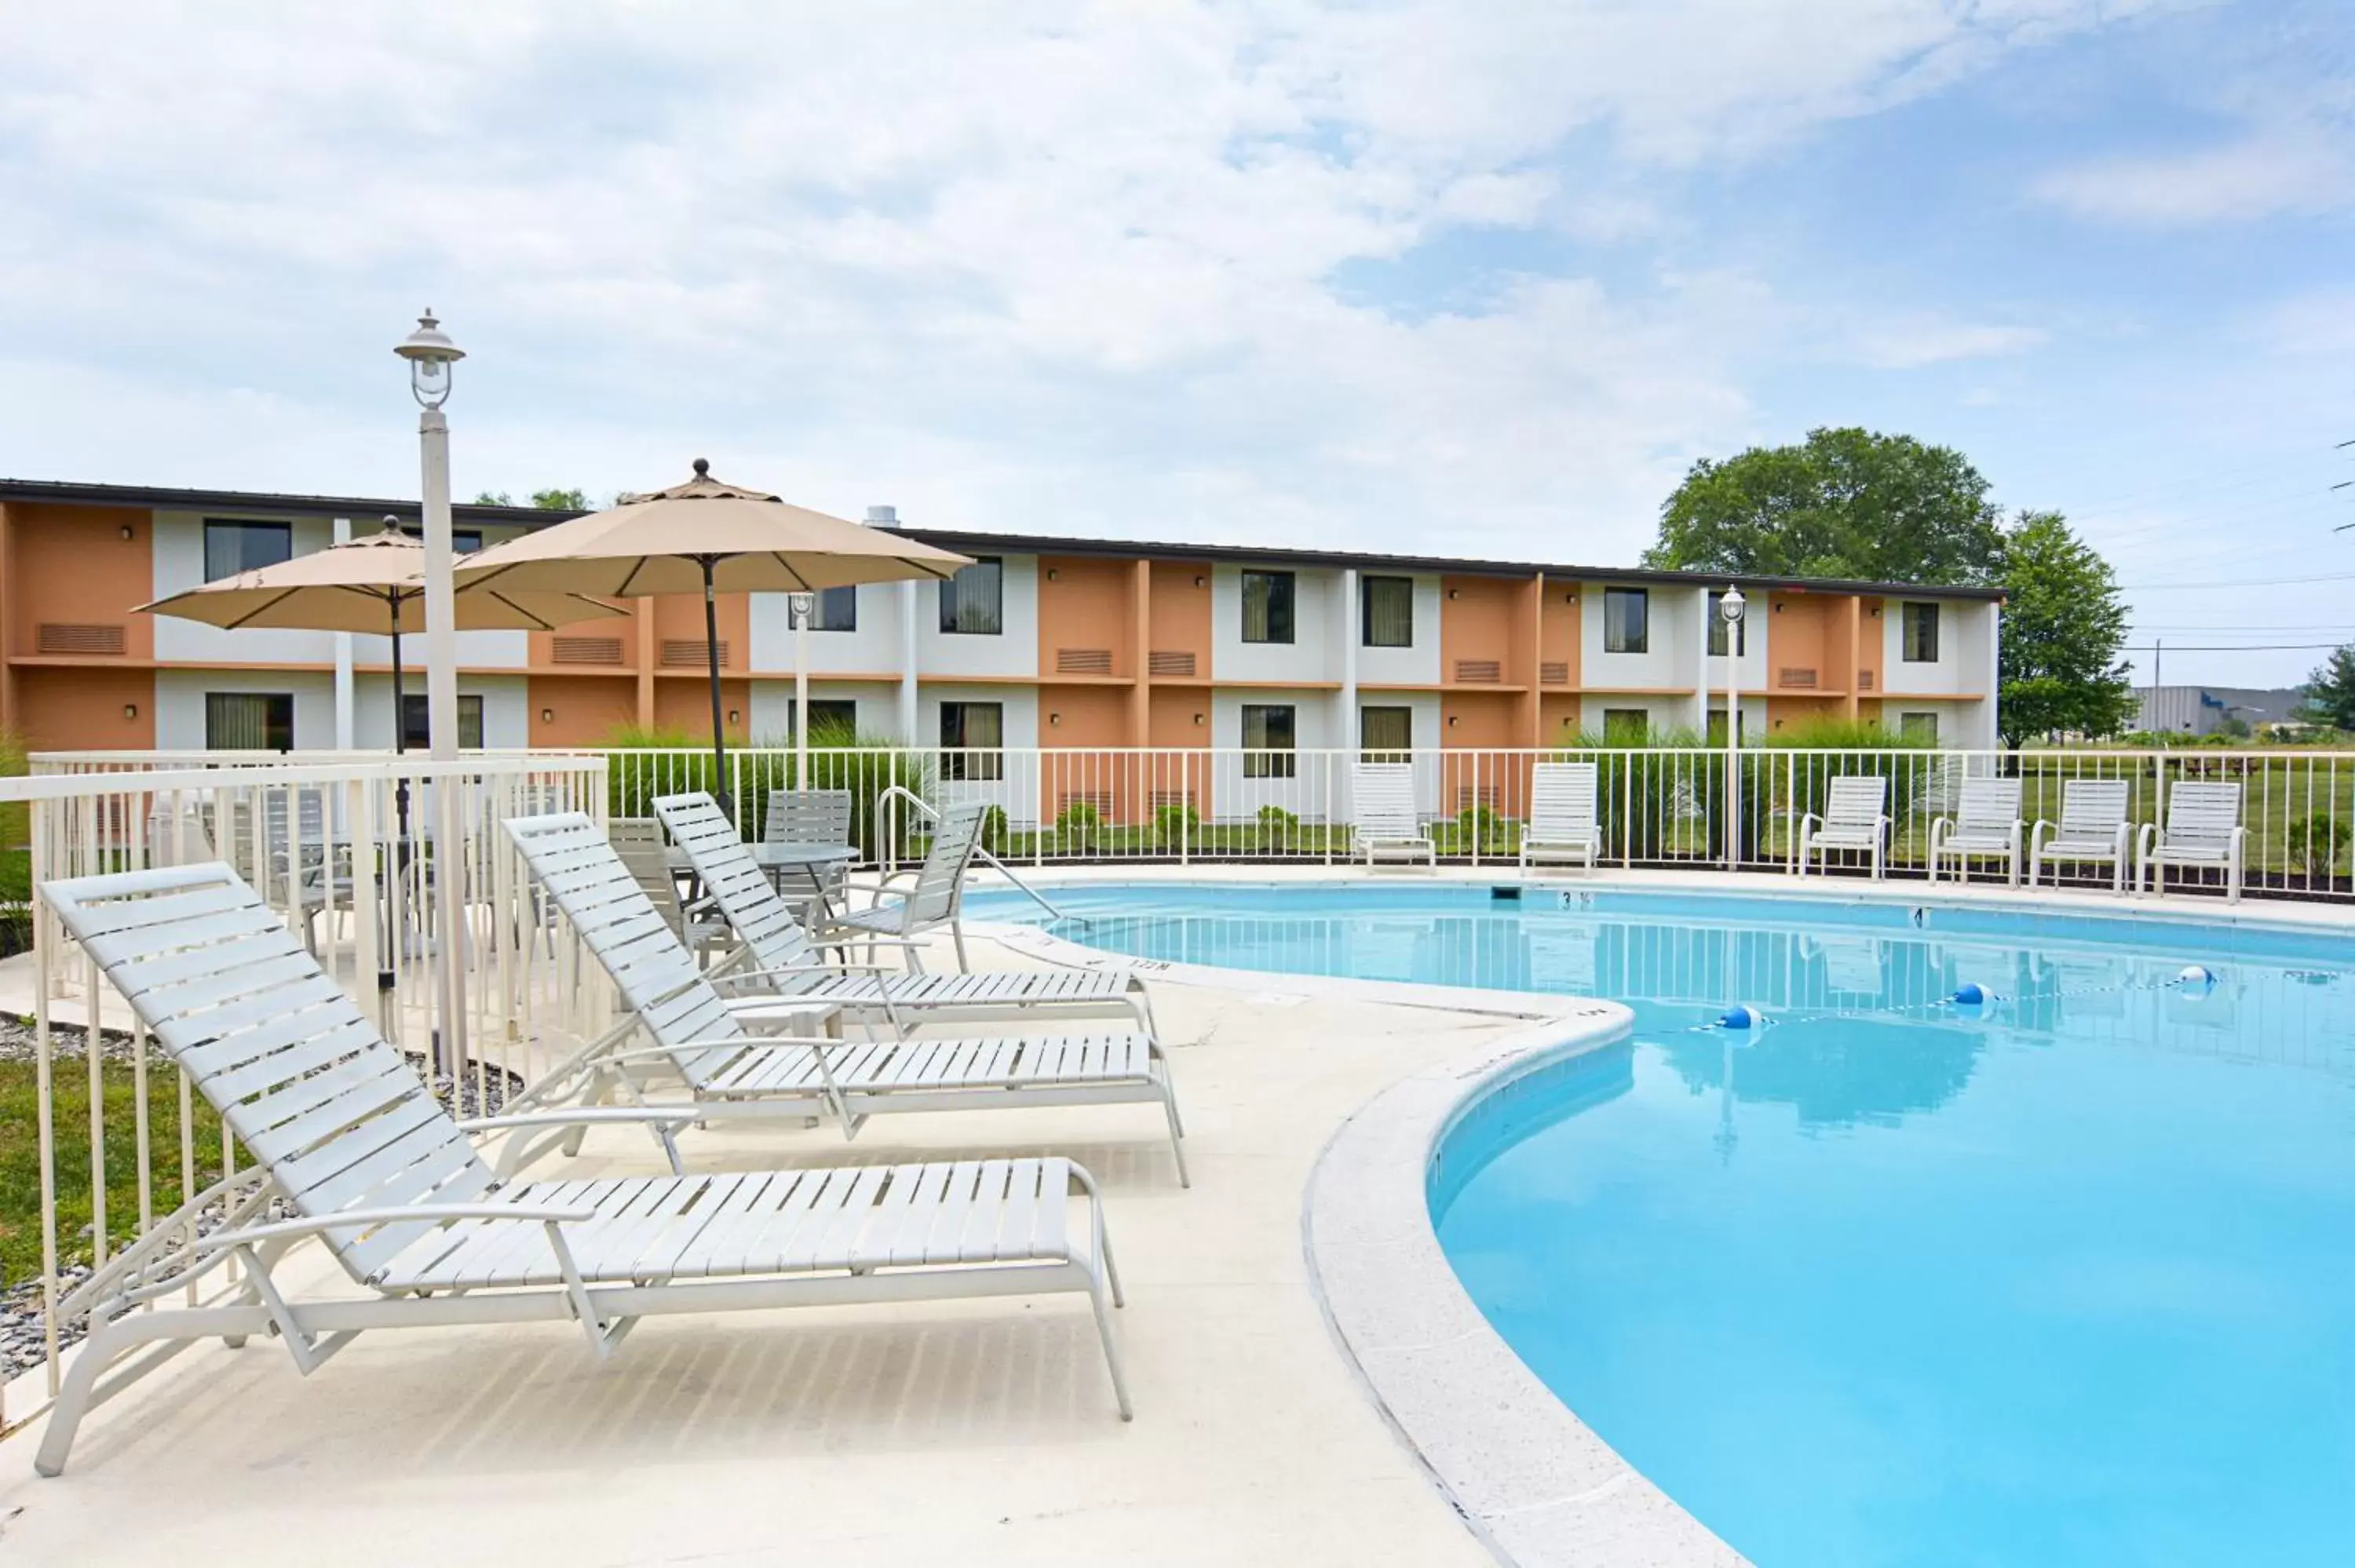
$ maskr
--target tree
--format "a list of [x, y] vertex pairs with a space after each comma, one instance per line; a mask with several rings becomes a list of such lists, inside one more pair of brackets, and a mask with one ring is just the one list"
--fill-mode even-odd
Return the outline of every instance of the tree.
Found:
[[2306, 700], [2296, 716], [2303, 722], [2323, 725], [2340, 730], [2355, 730], [2355, 643], [2335, 648], [2323, 663], [2310, 674], [2304, 687]]
[[[579, 488], [551, 488], [534, 492], [529, 495], [528, 505], [539, 509], [585, 511], [591, 506], [586, 490]], [[483, 491], [475, 496], [474, 503], [478, 505], [514, 506], [511, 493]]]
[[1999, 620], [1999, 725], [2009, 745], [2062, 731], [2100, 736], [2115, 734], [2132, 720], [2137, 705], [2122, 656], [2128, 618], [2110, 567], [2098, 552], [2076, 538], [2058, 512], [2022, 512], [2005, 538], [2005, 602]]
[[1803, 445], [1750, 449], [1731, 459], [1698, 461], [1662, 507], [1658, 542], [1643, 556], [1646, 566], [1770, 576], [1825, 577], [1885, 582], [1985, 584], [2000, 577], [2004, 536], [1999, 508], [1987, 499], [1988, 483], [1957, 450], [1850, 428], [1812, 429]]

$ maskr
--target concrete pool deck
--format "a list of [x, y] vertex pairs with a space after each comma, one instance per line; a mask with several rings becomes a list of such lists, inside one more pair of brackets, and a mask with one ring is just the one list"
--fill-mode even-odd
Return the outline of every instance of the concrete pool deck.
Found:
[[[1422, 1187], [1431, 1141], [1468, 1096], [1527, 1068], [1615, 1011], [1561, 998], [1145, 964], [1172, 1049], [1197, 1184], [1178, 1190], [1154, 1112], [1138, 1107], [889, 1118], [847, 1147], [833, 1128], [736, 1128], [688, 1135], [685, 1152], [698, 1169], [864, 1162], [976, 1152], [1067, 1152], [1098, 1173], [1130, 1298], [1119, 1319], [1138, 1419], [1116, 1420], [1083, 1304], [1056, 1299], [741, 1315], [647, 1323], [601, 1369], [565, 1326], [376, 1335], [304, 1381], [277, 1345], [197, 1346], [91, 1419], [65, 1478], [42, 1482], [29, 1471], [37, 1426], [0, 1446], [0, 1562], [66, 1564], [228, 1560], [265, 1564], [405, 1557], [435, 1563], [752, 1563], [829, 1555], [863, 1563], [1680, 1563], [1740, 1561], [1576, 1423], [1479, 1320], [1435, 1249]], [[2355, 908], [2192, 898], [1701, 873], [1545, 876], [1548, 886], [1986, 906], [2340, 934], [2355, 927]], [[1200, 882], [1288, 885], [1366, 881], [1347, 866], [1057, 867], [1039, 885]], [[655, 1171], [651, 1144], [601, 1133], [567, 1174]], [[976, 965], [1040, 963], [1057, 946], [1040, 932], [1010, 930], [975, 944]], [[0, 1006], [29, 1010], [29, 961], [0, 964]], [[1481, 885], [1523, 880], [1502, 866], [1443, 870], [1440, 883]], [[1428, 883], [1431, 874], [1384, 872], [1381, 885]]]
[[[737, 1128], [687, 1135], [686, 1153], [698, 1168], [864, 1161], [975, 1150], [1068, 1152], [1099, 1174], [1130, 1299], [1119, 1320], [1138, 1418], [1117, 1420], [1084, 1305], [1068, 1298], [747, 1314], [647, 1322], [600, 1369], [568, 1326], [369, 1335], [306, 1381], [274, 1343], [197, 1346], [91, 1417], [64, 1477], [43, 1481], [29, 1467], [37, 1426], [0, 1446], [0, 1561], [81, 1565], [232, 1559], [253, 1566], [391, 1558], [445, 1564], [848, 1562], [866, 1563], [1484, 1563], [1492, 1560], [1371, 1405], [1323, 1320], [1302, 1252], [1301, 1198], [1319, 1153], [1349, 1114], [1399, 1078], [1514, 1036], [1561, 1010], [1553, 1000], [1431, 991], [1263, 976], [1230, 987], [1171, 978], [1154, 986], [1188, 1122], [1195, 1187], [1178, 1189], [1156, 1113], [1135, 1107], [890, 1118], [847, 1148], [834, 1128]], [[576, 1166], [582, 1175], [657, 1171], [651, 1143], [599, 1133]], [[976, 962], [1007, 961], [984, 943]]]

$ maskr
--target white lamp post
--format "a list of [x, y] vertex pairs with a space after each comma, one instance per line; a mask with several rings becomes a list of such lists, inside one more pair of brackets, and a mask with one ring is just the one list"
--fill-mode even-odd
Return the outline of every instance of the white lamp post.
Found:
[[816, 604], [816, 595], [805, 592], [788, 595], [788, 612], [794, 638], [794, 727], [795, 750], [794, 788], [798, 790], [808, 789], [806, 736], [809, 725], [808, 636]]
[[1727, 630], [1727, 752], [1726, 808], [1727, 870], [1738, 870], [1740, 807], [1739, 747], [1739, 681], [1743, 614], [1747, 604], [1738, 587], [1730, 586], [1721, 599], [1721, 613]]
[[[420, 418], [430, 756], [437, 762], [455, 760], [458, 747], [458, 707], [455, 683], [455, 618], [452, 574], [453, 565], [447, 423], [441, 409], [451, 393], [455, 363], [465, 355], [444, 333], [428, 308], [415, 329], [394, 351], [410, 364], [412, 392], [421, 410]], [[435, 792], [437, 843], [445, 858], [436, 904], [439, 961], [434, 967], [441, 1070], [455, 1075], [464, 1060], [464, 1017], [457, 968], [464, 959], [455, 859], [458, 839], [454, 807], [457, 791], [447, 779]]]

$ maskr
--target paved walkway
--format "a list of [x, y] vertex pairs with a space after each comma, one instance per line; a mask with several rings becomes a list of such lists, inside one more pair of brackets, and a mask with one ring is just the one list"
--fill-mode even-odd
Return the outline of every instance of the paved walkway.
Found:
[[[1300, 1199], [1316, 1155], [1348, 1114], [1401, 1075], [1524, 1026], [1499, 1016], [1335, 998], [1330, 985], [1272, 978], [1226, 990], [1163, 983], [1156, 989], [1189, 1127], [1195, 1189], [1177, 1189], [1157, 1111], [1143, 1107], [884, 1118], [847, 1150], [833, 1128], [772, 1128], [686, 1134], [697, 1163], [732, 1168], [1021, 1148], [1071, 1153], [1100, 1174], [1131, 1299], [1120, 1319], [1138, 1414], [1128, 1426], [1116, 1419], [1084, 1305], [1072, 1298], [651, 1320], [599, 1370], [568, 1325], [366, 1337], [307, 1382], [273, 1343], [197, 1347], [88, 1422], [67, 1476], [45, 1482], [30, 1473], [33, 1432], [0, 1446], [0, 1563], [87, 1567], [235, 1560], [245, 1568], [390, 1561], [460, 1565], [836, 1563], [868, 1564], [1482, 1564], [1489, 1560], [1378, 1415], [1330, 1339], [1305, 1281]], [[591, 1140], [581, 1174], [656, 1170], [650, 1145], [618, 1131]]]

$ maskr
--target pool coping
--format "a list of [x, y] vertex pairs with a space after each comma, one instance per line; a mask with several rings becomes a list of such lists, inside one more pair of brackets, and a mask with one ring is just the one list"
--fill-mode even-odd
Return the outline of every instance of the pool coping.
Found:
[[1114, 955], [1028, 927], [972, 921], [976, 933], [1041, 961], [1094, 969], [1124, 968], [1156, 981], [1496, 1014], [1529, 1021], [1513, 1033], [1410, 1075], [1377, 1095], [1337, 1128], [1313, 1167], [1302, 1202], [1302, 1239], [1310, 1290], [1341, 1354], [1378, 1412], [1477, 1540], [1500, 1562], [1519, 1568], [1636, 1568], [1664, 1563], [1739, 1565], [1746, 1562], [1608, 1446], [1525, 1365], [1471, 1301], [1444, 1255], [1433, 1224], [1424, 1182], [1442, 1139], [1468, 1108], [1525, 1076], [1631, 1037], [1635, 1015], [1620, 1002], [1528, 992], [1241, 969]]

